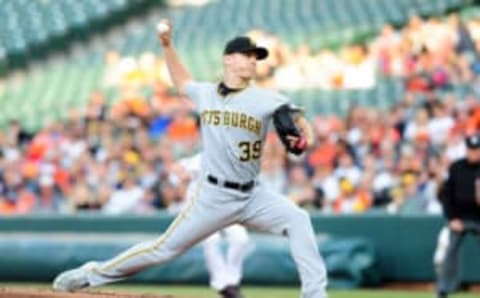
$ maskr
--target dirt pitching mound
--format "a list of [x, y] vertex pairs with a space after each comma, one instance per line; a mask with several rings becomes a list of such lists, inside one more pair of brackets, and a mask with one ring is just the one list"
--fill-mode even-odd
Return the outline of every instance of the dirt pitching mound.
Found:
[[163, 296], [148, 294], [136, 294], [118, 293], [98, 291], [84, 291], [72, 293], [57, 292], [47, 289], [39, 289], [31, 288], [27, 289], [9, 288], [0, 288], [0, 298], [176, 298], [175, 296], [169, 295], [161, 295]]

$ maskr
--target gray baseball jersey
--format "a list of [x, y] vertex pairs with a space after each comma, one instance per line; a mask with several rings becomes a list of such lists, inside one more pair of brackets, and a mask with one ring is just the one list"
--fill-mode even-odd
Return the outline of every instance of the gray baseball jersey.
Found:
[[272, 114], [277, 107], [288, 102], [287, 98], [278, 93], [259, 88], [253, 85], [241, 91], [222, 97], [217, 91], [217, 85], [210, 83], [200, 83], [192, 82], [187, 85], [186, 91], [189, 97], [194, 101], [201, 116], [201, 124], [203, 147], [202, 167], [204, 174], [212, 174], [223, 180], [229, 180], [241, 183], [247, 182], [256, 178], [260, 169], [260, 158], [264, 140]]

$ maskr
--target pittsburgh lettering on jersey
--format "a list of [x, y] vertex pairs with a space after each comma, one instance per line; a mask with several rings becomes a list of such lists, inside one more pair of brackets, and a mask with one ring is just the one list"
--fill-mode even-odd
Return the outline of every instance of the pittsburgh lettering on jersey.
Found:
[[243, 113], [227, 111], [213, 110], [207, 110], [202, 112], [201, 117], [201, 123], [204, 124], [219, 126], [217, 125], [221, 125], [239, 128], [244, 129], [253, 133], [260, 136], [262, 125], [261, 121], [253, 117]]

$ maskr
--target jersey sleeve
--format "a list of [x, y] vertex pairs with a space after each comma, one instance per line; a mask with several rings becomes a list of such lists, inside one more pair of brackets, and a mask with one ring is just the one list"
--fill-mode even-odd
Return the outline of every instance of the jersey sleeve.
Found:
[[198, 106], [201, 104], [202, 99], [206, 95], [204, 95], [208, 87], [207, 83], [192, 81], [185, 85], [185, 91], [187, 96]]
[[282, 94], [278, 93], [274, 98], [274, 111], [279, 107], [285, 104], [289, 104], [291, 103], [290, 99], [286, 96]]

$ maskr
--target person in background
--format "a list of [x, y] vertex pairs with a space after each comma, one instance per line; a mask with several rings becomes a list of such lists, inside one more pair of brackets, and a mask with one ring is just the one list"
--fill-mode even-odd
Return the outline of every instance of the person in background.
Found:
[[447, 298], [449, 294], [457, 289], [460, 260], [459, 256], [461, 244], [464, 237], [467, 233], [472, 233], [478, 236], [480, 235], [480, 135], [479, 133], [466, 137], [467, 156], [451, 164], [448, 171], [448, 177], [441, 192], [440, 196], [443, 207], [444, 215], [448, 223], [448, 241], [443, 241], [443, 245], [445, 249], [444, 257], [443, 261], [437, 263], [438, 270], [437, 283], [437, 298]]

